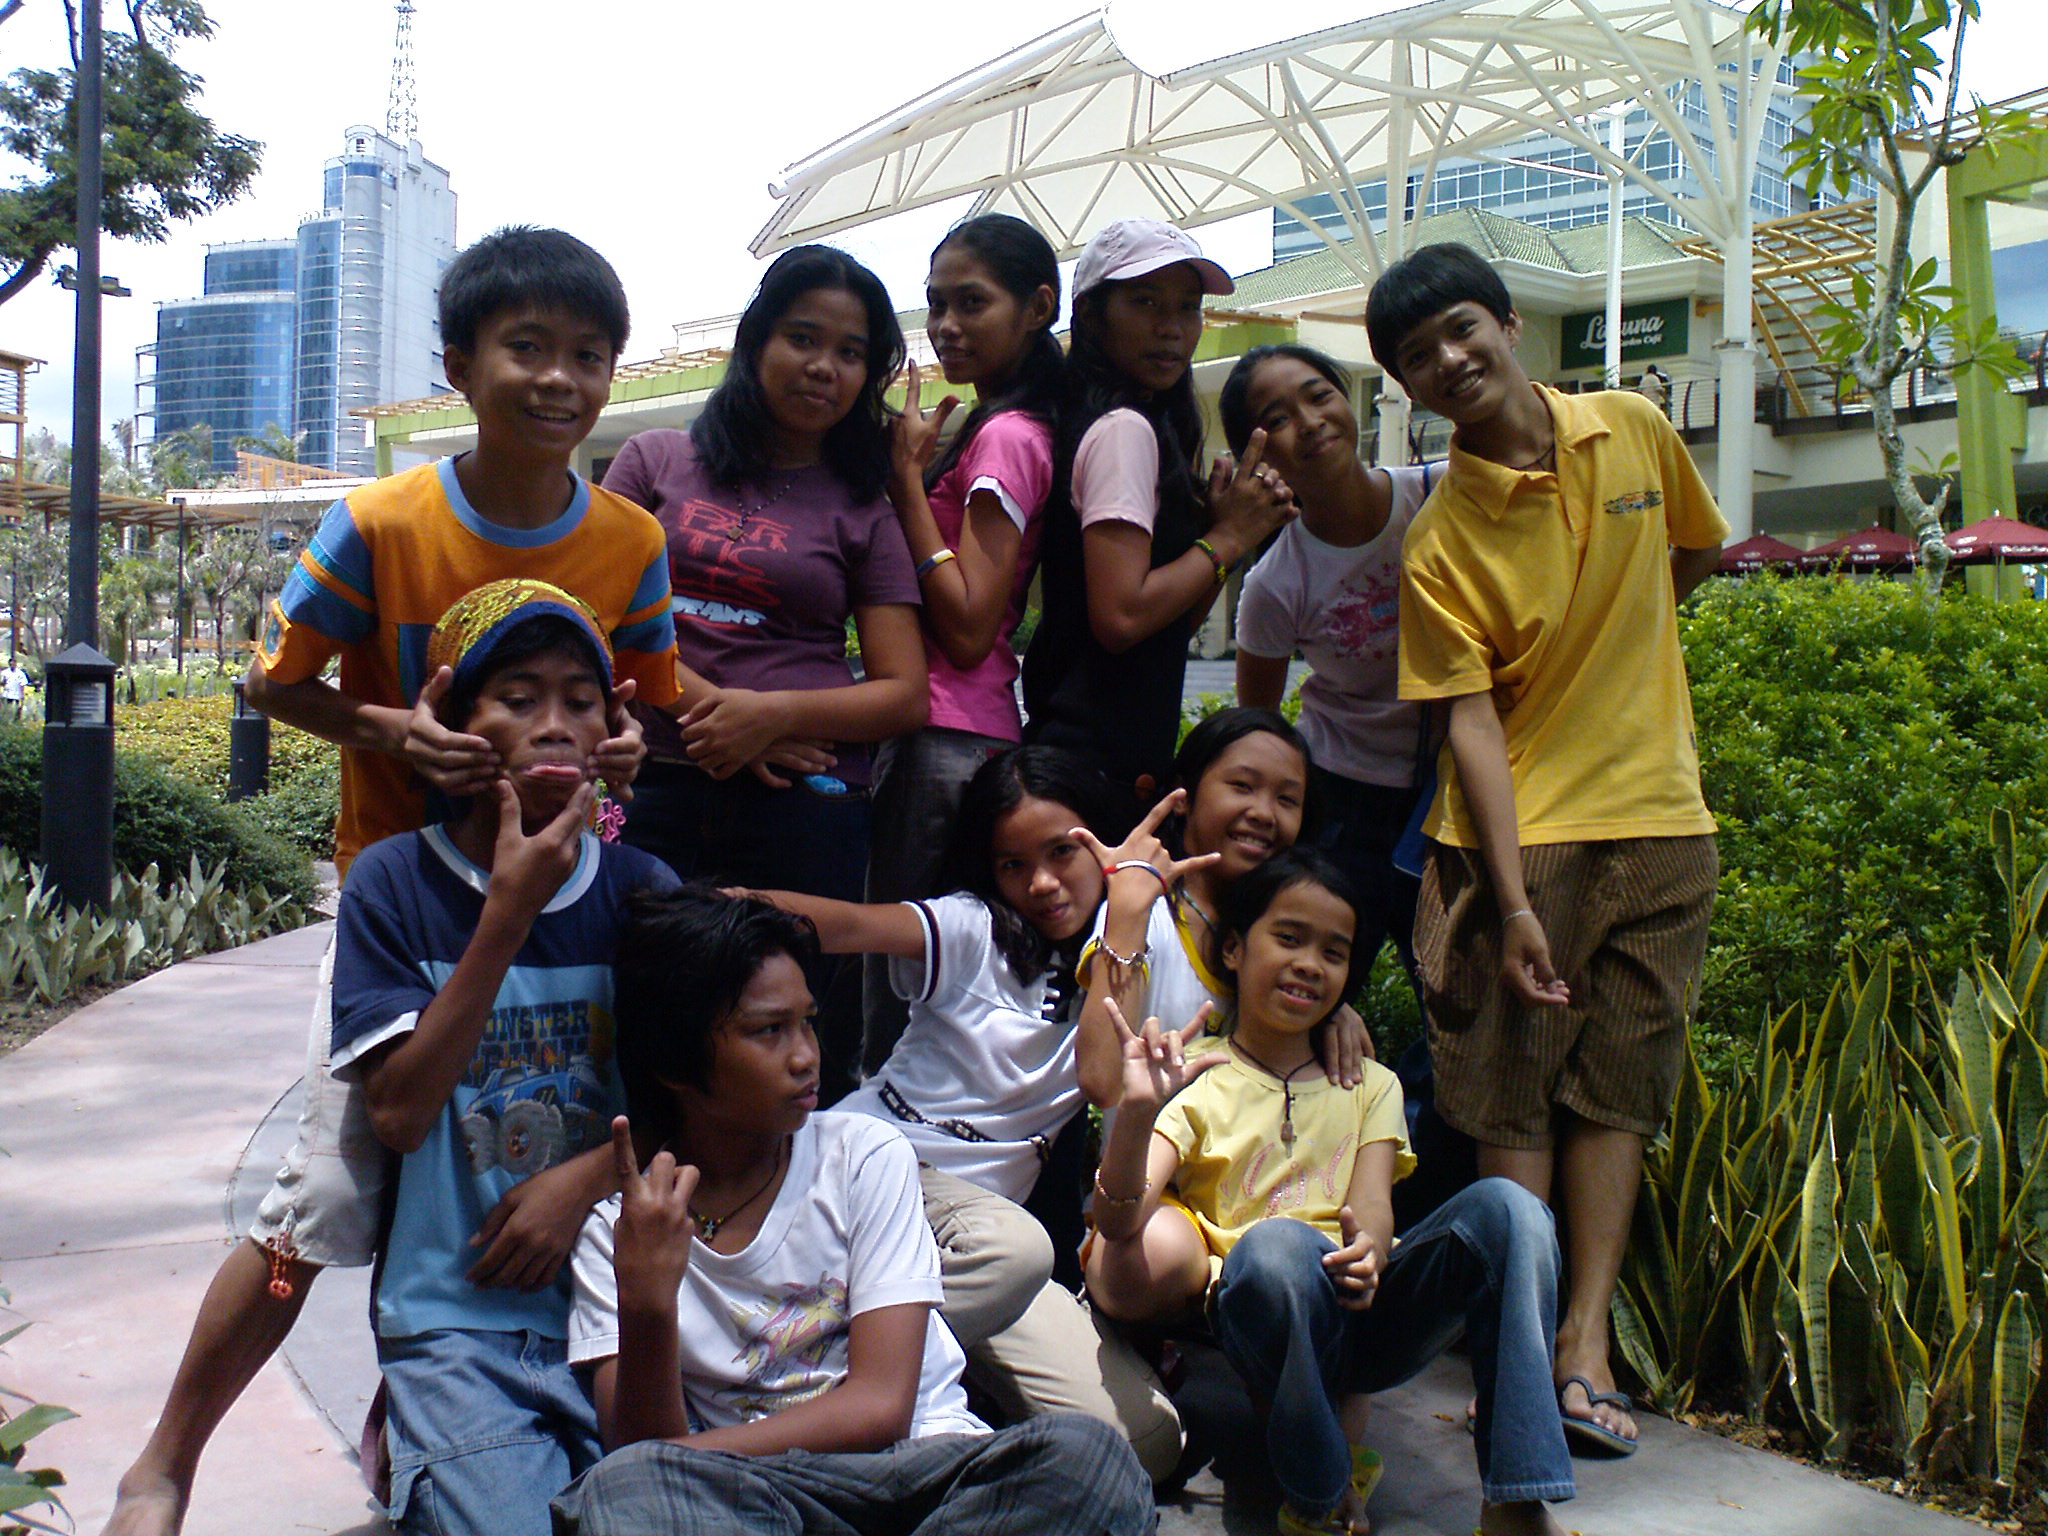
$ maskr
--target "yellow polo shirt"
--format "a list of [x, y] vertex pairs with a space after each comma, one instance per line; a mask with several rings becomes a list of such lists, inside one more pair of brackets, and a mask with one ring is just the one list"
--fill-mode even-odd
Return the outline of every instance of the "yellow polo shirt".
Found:
[[[1516, 471], [1451, 447], [1447, 471], [1405, 535], [1400, 603], [1399, 692], [1403, 700], [1449, 699], [1489, 688], [1503, 717], [1521, 845], [1709, 833], [1716, 827], [1701, 795], [1691, 704], [1677, 629], [1668, 547], [1708, 548], [1730, 532], [1684, 444], [1658, 409], [1632, 391], [1566, 395], [1535, 385], [1554, 417], [1557, 472]], [[1447, 844], [1476, 848], [1479, 840], [1446, 744], [1440, 757], [1439, 788], [1423, 829]]]

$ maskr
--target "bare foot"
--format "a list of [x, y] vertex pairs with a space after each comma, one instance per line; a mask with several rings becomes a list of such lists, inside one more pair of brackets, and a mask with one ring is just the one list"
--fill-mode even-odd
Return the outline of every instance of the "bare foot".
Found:
[[1479, 1527], [1482, 1536], [1566, 1536], [1565, 1530], [1551, 1514], [1546, 1504], [1539, 1501], [1520, 1501], [1500, 1504], [1482, 1503]]
[[117, 1485], [117, 1502], [101, 1536], [178, 1536], [189, 1498], [189, 1488], [182, 1488], [171, 1478], [130, 1468]]

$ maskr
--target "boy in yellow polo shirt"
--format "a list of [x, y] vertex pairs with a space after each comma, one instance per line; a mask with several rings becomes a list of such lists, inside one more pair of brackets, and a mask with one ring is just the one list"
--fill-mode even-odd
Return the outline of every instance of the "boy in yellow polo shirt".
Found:
[[1401, 697], [1448, 703], [1450, 725], [1439, 790], [1423, 828], [1429, 839], [1416, 931], [1440, 1113], [1478, 1143], [1479, 1173], [1509, 1177], [1561, 1207], [1568, 1233], [1570, 1298], [1557, 1334], [1555, 1376], [1566, 1433], [1580, 1447], [1631, 1455], [1638, 1430], [1609, 1367], [1608, 1311], [1638, 1189], [1643, 1142], [1661, 1127], [1677, 1085], [1717, 878], [1713, 820], [1703, 801], [1675, 604], [1715, 567], [1727, 526], [1672, 425], [1639, 395], [1619, 391], [1567, 396], [1532, 383], [1513, 354], [1522, 324], [1497, 273], [1466, 246], [1425, 246], [1384, 273], [1369, 296], [1367, 324], [1373, 355], [1417, 403], [1454, 423], [1447, 471], [1404, 539], [1399, 639]]

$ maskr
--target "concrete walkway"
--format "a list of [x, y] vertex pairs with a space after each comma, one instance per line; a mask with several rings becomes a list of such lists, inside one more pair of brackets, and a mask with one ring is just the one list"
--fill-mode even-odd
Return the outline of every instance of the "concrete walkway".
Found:
[[[161, 972], [81, 1010], [0, 1064], [0, 1279], [13, 1293], [13, 1321], [36, 1325], [7, 1346], [0, 1381], [82, 1414], [34, 1441], [33, 1462], [63, 1468], [77, 1529], [93, 1536], [111, 1508], [115, 1480], [147, 1436], [208, 1280], [253, 1210], [292, 1135], [315, 970], [329, 931], [325, 924]], [[329, 1272], [315, 1288], [293, 1339], [228, 1418], [202, 1466], [186, 1536], [377, 1536], [389, 1530], [369, 1506], [351, 1451], [376, 1375], [367, 1325], [367, 1271]], [[1633, 1462], [1578, 1462], [1580, 1497], [1557, 1511], [1568, 1526], [1592, 1536], [1958, 1536], [1973, 1527], [1737, 1444], [1650, 1417]], [[1379, 1536], [1465, 1536], [1476, 1514], [1476, 1471], [1461, 1416], [1470, 1381], [1454, 1358], [1377, 1401], [1373, 1437], [1390, 1468], [1371, 1510]], [[1265, 1536], [1274, 1526], [1255, 1475], [1234, 1478], [1229, 1499], [1215, 1473], [1204, 1473], [1161, 1517], [1162, 1536]], [[1228, 1458], [1258, 1444], [1240, 1393], [1214, 1357], [1193, 1354], [1185, 1397], [1191, 1420]]]

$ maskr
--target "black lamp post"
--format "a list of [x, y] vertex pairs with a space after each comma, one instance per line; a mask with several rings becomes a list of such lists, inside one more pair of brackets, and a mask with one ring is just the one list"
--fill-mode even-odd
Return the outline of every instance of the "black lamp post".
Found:
[[41, 850], [56, 892], [72, 907], [106, 907], [112, 886], [113, 662], [97, 650], [101, 313], [102, 79], [101, 0], [83, 0], [79, 7], [80, 49], [75, 91], [77, 116], [76, 317], [66, 650], [45, 667]]

